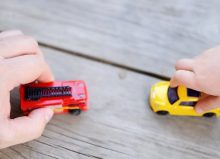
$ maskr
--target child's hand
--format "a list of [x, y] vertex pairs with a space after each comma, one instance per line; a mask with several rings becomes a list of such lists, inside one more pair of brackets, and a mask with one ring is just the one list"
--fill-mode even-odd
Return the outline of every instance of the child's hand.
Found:
[[211, 109], [218, 107], [220, 107], [220, 46], [213, 48], [206, 51], [202, 54], [198, 56], [193, 59], [183, 59], [177, 62], [176, 65], [176, 71], [174, 75], [171, 80], [171, 87], [175, 87], [179, 85], [183, 85], [189, 88], [200, 91], [205, 93], [205, 95], [200, 99], [195, 108], [198, 113], [202, 113]]
[[46, 62], [45, 61], [36, 41], [32, 38], [28, 36], [23, 35], [23, 33], [19, 31], [9, 31], [0, 33], [0, 148], [4, 148], [13, 145], [25, 142], [39, 137], [42, 133], [46, 124], [51, 118], [53, 114], [52, 110], [45, 108], [35, 110], [30, 113], [29, 116], [21, 117], [13, 119], [10, 119], [10, 91], [15, 87], [24, 84], [32, 82], [38, 80], [44, 82], [53, 81], [53, 76]]

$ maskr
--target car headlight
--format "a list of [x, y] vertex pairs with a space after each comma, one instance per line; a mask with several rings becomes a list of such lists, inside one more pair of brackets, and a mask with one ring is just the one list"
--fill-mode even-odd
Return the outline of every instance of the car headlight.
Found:
[[151, 98], [155, 99], [156, 97], [156, 93], [153, 91], [152, 90], [151, 97]]
[[156, 103], [155, 101], [155, 106], [164, 106], [165, 104], [165, 103], [158, 101]]

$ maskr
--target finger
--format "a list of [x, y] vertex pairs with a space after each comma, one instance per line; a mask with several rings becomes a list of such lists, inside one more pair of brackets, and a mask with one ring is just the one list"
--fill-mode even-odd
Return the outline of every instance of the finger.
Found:
[[9, 119], [10, 117], [10, 112], [11, 108], [10, 103], [10, 92], [4, 88], [7, 88], [5, 87], [0, 87], [2, 94], [1, 92], [0, 101], [0, 111], [1, 109], [0, 114], [0, 119]]
[[45, 67], [42, 73], [41, 74], [37, 79], [39, 82], [50, 82], [54, 81], [54, 76], [48, 64], [46, 63], [45, 62]]
[[8, 129], [7, 128], [8, 134], [4, 137], [8, 140], [8, 144], [7, 146], [13, 145], [26, 142], [37, 138], [41, 136], [46, 125], [51, 119], [53, 115], [53, 110], [48, 108], [41, 108], [33, 111], [27, 116], [17, 118], [9, 120]]
[[4, 69], [5, 70], [1, 72], [4, 72], [4, 76], [0, 77], [2, 82], [4, 83], [8, 86], [8, 90], [11, 90], [15, 87], [21, 84], [24, 84], [32, 82], [38, 79], [39, 79], [43, 82], [50, 82], [54, 80], [53, 75], [50, 71], [47, 64], [42, 57], [43, 56], [37, 55], [23, 55], [25, 56], [20, 56], [15, 58], [5, 59], [0, 69]]
[[220, 107], [220, 97], [214, 96], [207, 96], [207, 97], [200, 100], [198, 102], [196, 105], [195, 109], [197, 113], [203, 113], [216, 108], [219, 107]]
[[175, 66], [176, 70], [185, 70], [192, 71], [193, 69], [193, 65], [194, 61], [191, 59], [182, 59], [178, 61], [177, 62]]
[[[49, 82], [54, 81], [54, 76], [48, 64], [46, 63], [45, 62], [45, 67], [42, 73], [38, 79], [37, 80], [41, 82]], [[43, 54], [40, 49], [39, 51], [42, 56], [41, 56], [43, 59], [44, 60]]]
[[203, 92], [201, 92], [201, 94], [199, 98], [199, 99], [203, 99], [209, 96], [210, 96], [210, 95]]
[[26, 36], [20, 35], [22, 36], [10, 37], [9, 37], [3, 40], [0, 40], [0, 46], [1, 50], [0, 55], [1, 56], [5, 58], [9, 58], [21, 55], [31, 54], [35, 54], [39, 53], [39, 48], [37, 43], [32, 37]]
[[2, 40], [6, 38], [14, 36], [23, 35], [23, 33], [19, 30], [11, 30], [7, 31], [4, 31], [0, 33], [0, 40]]
[[176, 87], [180, 85], [182, 85], [188, 88], [194, 89], [195, 90], [200, 91], [197, 85], [197, 83], [195, 79], [195, 74], [193, 72], [189, 71], [181, 70], [176, 71], [175, 73], [171, 79], [170, 83], [170, 87]]

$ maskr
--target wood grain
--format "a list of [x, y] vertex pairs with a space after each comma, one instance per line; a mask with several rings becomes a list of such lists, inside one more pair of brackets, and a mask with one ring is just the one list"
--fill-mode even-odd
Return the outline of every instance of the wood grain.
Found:
[[200, 53], [205, 49], [213, 46], [219, 44], [220, 40], [219, 27], [220, 29], [220, 2], [217, 0], [206, 1], [208, 0], [170, 0], [165, 2], [162, 0], [140, 0], [136, 1], [126, 0], [108, 0], [104, 1], [96, 0], [68, 0], [60, 1], [52, 0], [45, 2], [44, 0], [32, 1], [11, 0], [13, 1], [2, 0], [0, 6], [0, 29], [19, 28], [25, 32], [36, 37], [42, 43], [65, 49], [85, 55], [147, 72], [164, 76], [171, 76], [174, 70], [174, 64], [179, 58], [191, 57]]
[[[74, 158], [105, 159], [139, 159], [154, 158], [165, 159], [169, 156], [170, 159], [182, 158], [187, 159], [212, 159], [220, 157], [219, 146], [220, 148], [220, 137], [219, 133], [220, 129], [219, 119], [211, 119], [191, 117], [174, 117], [168, 116], [164, 117], [158, 116], [151, 112], [147, 103], [149, 90], [152, 84], [158, 81], [157, 79], [107, 65], [77, 57], [47, 48], [43, 48], [47, 60], [52, 68], [57, 80], [84, 79], [88, 85], [90, 100], [90, 110], [83, 112], [80, 116], [76, 117], [69, 115], [56, 115], [48, 125], [42, 137], [34, 141], [0, 150], [0, 158], [7, 159], [7, 158], [18, 159], [46, 159], [70, 159]], [[14, 102], [14, 106], [18, 105], [18, 98], [15, 91], [12, 95]]]

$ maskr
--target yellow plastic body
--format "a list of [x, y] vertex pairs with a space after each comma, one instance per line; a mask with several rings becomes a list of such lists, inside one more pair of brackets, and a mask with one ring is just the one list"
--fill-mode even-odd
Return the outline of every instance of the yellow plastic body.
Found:
[[183, 106], [179, 104], [183, 101], [186, 102], [186, 101], [191, 102], [196, 102], [200, 99], [196, 97], [191, 97], [187, 96], [187, 91], [186, 87], [182, 86], [179, 86], [177, 89], [177, 93], [179, 97], [179, 101], [178, 99], [175, 103], [171, 104], [170, 103], [168, 99], [168, 90], [170, 83], [166, 81], [162, 81], [157, 83], [152, 86], [150, 94], [150, 103], [151, 107], [154, 112], [162, 111], [166, 111], [171, 115], [191, 116], [202, 116], [207, 113], [213, 113], [217, 116], [220, 116], [220, 108], [217, 108], [207, 112], [200, 114], [195, 111], [193, 106]]
[[54, 113], [61, 113], [67, 110], [76, 110], [81, 108], [77, 107], [73, 107], [66, 106], [59, 108], [55, 108], [53, 109]]

